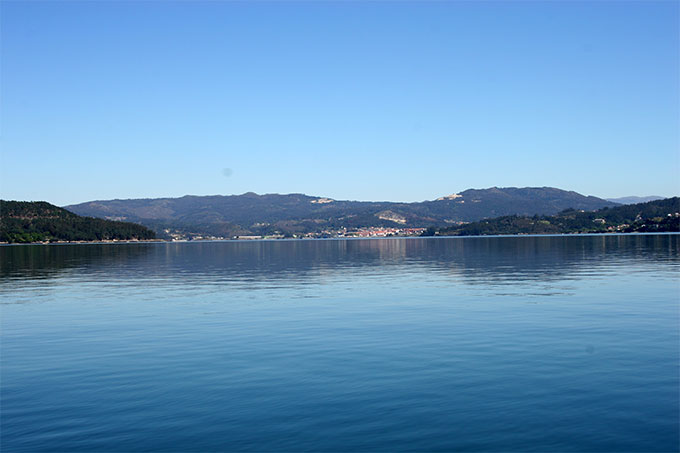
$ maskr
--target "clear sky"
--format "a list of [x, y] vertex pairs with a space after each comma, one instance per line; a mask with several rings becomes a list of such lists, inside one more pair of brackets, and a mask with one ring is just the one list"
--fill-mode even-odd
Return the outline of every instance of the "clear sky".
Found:
[[471, 188], [518, 186], [552, 186], [600, 197], [680, 194], [679, 2], [581, 2], [278, 2], [39, 2], [1, 1], [0, 196], [5, 199], [44, 200], [61, 205], [99, 199], [219, 194], [299, 192], [338, 199], [420, 201]]

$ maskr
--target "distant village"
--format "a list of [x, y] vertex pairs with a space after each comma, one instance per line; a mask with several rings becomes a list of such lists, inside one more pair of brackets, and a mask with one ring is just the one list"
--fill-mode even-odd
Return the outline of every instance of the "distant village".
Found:
[[175, 242], [210, 240], [249, 240], [272, 239], [308, 239], [331, 238], [368, 238], [420, 236], [425, 232], [426, 228], [403, 228], [381, 227], [365, 227], [367, 228], [352, 229], [342, 228], [334, 230], [323, 230], [319, 232], [314, 232], [286, 235], [282, 234], [260, 235], [240, 235], [231, 237], [213, 236], [196, 233], [185, 233], [168, 229], [163, 231]]

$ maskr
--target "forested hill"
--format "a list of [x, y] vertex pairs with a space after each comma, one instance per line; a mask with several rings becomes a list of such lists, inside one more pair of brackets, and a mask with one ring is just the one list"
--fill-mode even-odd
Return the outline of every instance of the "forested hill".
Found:
[[553, 216], [507, 216], [430, 231], [438, 235], [492, 235], [515, 234], [556, 234], [579, 233], [634, 232], [680, 232], [680, 198], [675, 197], [644, 203], [605, 208], [592, 212], [569, 209]]
[[593, 210], [617, 204], [599, 198], [548, 187], [524, 188], [471, 189], [429, 201], [411, 203], [391, 202], [367, 202], [340, 200], [301, 194], [272, 194], [260, 195], [253, 193], [225, 196], [189, 196], [174, 198], [93, 201], [66, 207], [77, 214], [119, 220], [133, 221], [150, 227], [161, 233], [164, 229], [188, 231], [227, 237], [239, 234], [297, 233], [330, 230], [340, 228], [381, 227], [427, 227], [433, 225], [442, 226], [456, 222], [466, 222], [512, 214], [525, 215], [553, 215], [567, 208]]
[[53, 241], [90, 241], [113, 240], [146, 240], [155, 238], [155, 233], [144, 226], [127, 222], [113, 221], [87, 217], [82, 217], [64, 209], [45, 202], [0, 201], [0, 242], [23, 243]]

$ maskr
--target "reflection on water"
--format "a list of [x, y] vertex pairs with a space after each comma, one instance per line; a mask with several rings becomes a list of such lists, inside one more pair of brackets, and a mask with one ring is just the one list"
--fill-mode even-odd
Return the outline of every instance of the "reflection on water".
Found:
[[2, 341], [1, 442], [4, 451], [160, 451], [271, 450], [658, 451], [672, 451], [678, 447], [679, 366], [680, 235], [447, 238], [29, 246], [0, 246], [0, 300], [2, 304]]
[[228, 281], [245, 277], [251, 281], [272, 281], [291, 278], [314, 279], [330, 271], [366, 272], [407, 271], [409, 266], [422, 270], [447, 273], [465, 278], [514, 281], [527, 279], [540, 281], [563, 278], [571, 273], [592, 272], [599, 267], [606, 267], [614, 261], [619, 265], [642, 260], [664, 261], [671, 265], [677, 265], [678, 249], [678, 235], [629, 235], [601, 236], [508, 237], [336, 240], [168, 243], [156, 244], [115, 244], [0, 247], [0, 277], [7, 282], [14, 279], [63, 277], [63, 274], [84, 279], [101, 274], [117, 277], [167, 279], [164, 283], [183, 283], [173, 277], [188, 277], [211, 281]]

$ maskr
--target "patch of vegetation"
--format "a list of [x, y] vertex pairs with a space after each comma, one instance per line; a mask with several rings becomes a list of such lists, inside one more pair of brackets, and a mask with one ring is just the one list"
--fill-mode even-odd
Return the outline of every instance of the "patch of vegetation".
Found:
[[0, 242], [19, 243], [66, 241], [137, 240], [155, 239], [155, 233], [147, 228], [134, 223], [114, 221], [80, 216], [46, 202], [0, 201]]
[[442, 235], [458, 235], [462, 236], [475, 235], [539, 234], [605, 233], [610, 232], [680, 232], [680, 198], [674, 197], [666, 199], [644, 203], [605, 208], [596, 211], [588, 212], [572, 209], [567, 209], [554, 216], [506, 216], [460, 225], [438, 229], [435, 234]]

